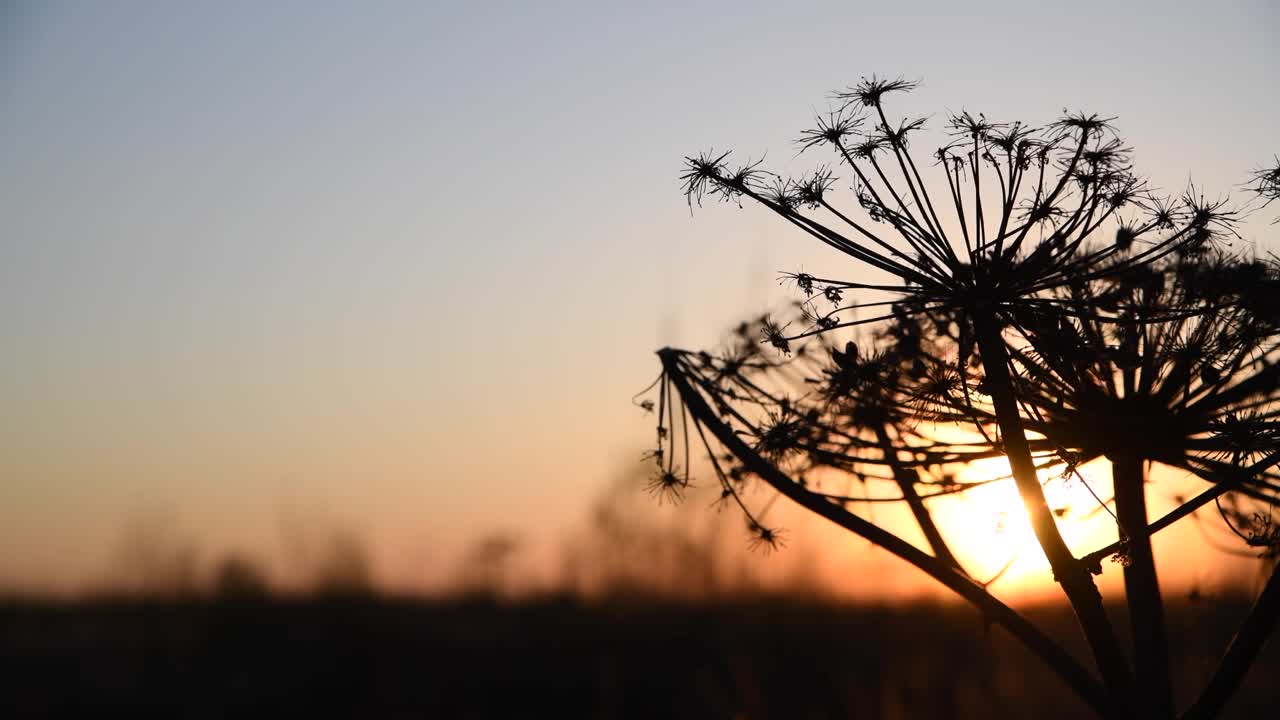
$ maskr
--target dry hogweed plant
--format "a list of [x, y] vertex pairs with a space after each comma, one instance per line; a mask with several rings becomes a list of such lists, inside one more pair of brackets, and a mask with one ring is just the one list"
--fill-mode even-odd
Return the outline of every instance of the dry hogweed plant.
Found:
[[[758, 206], [862, 265], [853, 278], [789, 272], [782, 279], [800, 293], [798, 317], [745, 323], [721, 352], [661, 349], [662, 373], [645, 405], [658, 411], [657, 469], [651, 488], [662, 499], [679, 500], [703, 456], [726, 501], [745, 512], [755, 545], [782, 546], [784, 535], [743, 492], [757, 482], [905, 560], [982, 610], [1048, 664], [1101, 717], [1175, 717], [1161, 599], [1149, 537], [1212, 502], [1228, 529], [1252, 551], [1275, 554], [1277, 535], [1272, 514], [1280, 496], [1280, 427], [1276, 421], [1279, 274], [1274, 262], [1228, 254], [1247, 205], [1209, 198], [1193, 187], [1172, 198], [1152, 191], [1130, 166], [1129, 149], [1106, 117], [1074, 112], [1040, 128], [961, 112], [946, 121], [950, 138], [923, 167], [911, 148], [925, 121], [890, 117], [885, 100], [917, 84], [873, 77], [835, 95], [837, 105], [798, 140], [802, 151], [827, 150], [836, 163], [795, 179], [775, 175], [758, 163], [732, 164], [728, 151], [687, 157], [681, 179], [690, 208], [711, 199]], [[989, 583], [966, 573], [945, 536], [929, 510], [929, 498], [966, 492], [978, 483], [957, 481], [957, 467], [989, 456], [1006, 458], [1034, 535], [1077, 618], [1096, 668], [1089, 669], [989, 591]], [[1114, 466], [1114, 497], [1096, 499], [1117, 524], [1118, 543], [1077, 557], [1062, 537], [1059, 510], [1048, 503], [1039, 473], [1053, 469], [1070, 478], [1081, 463], [1106, 456]], [[1208, 685], [1184, 716], [1213, 717], [1229, 698], [1280, 615], [1280, 582], [1272, 575]], [[1208, 489], [1152, 523], [1146, 515], [1147, 468], [1152, 462], [1182, 469], [1207, 482]], [[1106, 556], [1122, 560], [1135, 654], [1130, 664], [1094, 580]], [[905, 503], [927, 542], [927, 553], [854, 510], [878, 502]], [[1249, 187], [1264, 203], [1274, 198], [1274, 172], [1263, 170]], [[852, 189], [852, 199], [840, 199], [838, 172]]]

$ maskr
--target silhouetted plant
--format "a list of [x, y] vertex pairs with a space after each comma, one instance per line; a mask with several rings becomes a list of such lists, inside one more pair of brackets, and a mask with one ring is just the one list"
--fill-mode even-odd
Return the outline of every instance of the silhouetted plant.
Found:
[[[1210, 488], [1178, 509], [1184, 513], [1212, 501], [1232, 530], [1246, 514], [1236, 506], [1252, 498], [1268, 510], [1246, 515], [1270, 518], [1269, 509], [1280, 501], [1280, 483], [1256, 464], [1272, 465], [1277, 444], [1276, 404], [1277, 397], [1276, 328], [1242, 301], [1275, 278], [1274, 270], [1264, 263], [1223, 258], [1181, 258], [1165, 267], [1152, 268], [1070, 288], [1069, 294], [1079, 311], [1071, 318], [1019, 327], [1030, 346], [1029, 352], [1014, 351], [1024, 370], [1020, 395], [1028, 400], [1031, 427], [1047, 436], [1063, 453], [1062, 461], [1074, 464], [1105, 456], [1111, 461], [1117, 521], [1136, 657], [1135, 664], [1145, 704], [1165, 716], [1172, 714], [1172, 696], [1161, 598], [1149, 536], [1145, 492], [1145, 465], [1156, 462], [1191, 473], [1212, 484]], [[1248, 543], [1268, 545], [1275, 539], [1266, 532], [1250, 534], [1235, 530]], [[1230, 513], [1221, 499], [1230, 492]]]
[[[1272, 159], [1275, 164], [1258, 169], [1254, 172], [1250, 189], [1260, 197], [1264, 208], [1280, 198], [1280, 157]], [[1279, 218], [1272, 222], [1280, 222]]]
[[[912, 154], [911, 141], [926, 123], [889, 118], [884, 97], [915, 88], [914, 82], [871, 78], [835, 96], [838, 104], [798, 141], [802, 149], [828, 148], [851, 178], [856, 208], [837, 203], [835, 170], [825, 166], [802, 178], [783, 178], [752, 162], [731, 166], [727, 151], [688, 157], [682, 179], [690, 208], [707, 198], [760, 204], [797, 228], [864, 264], [882, 279], [841, 279], [800, 272], [783, 276], [802, 294], [800, 323], [763, 318], [756, 327], [744, 324], [726, 353], [660, 350], [656, 493], [674, 500], [691, 482], [692, 442], [704, 446], [725, 499], [745, 511], [756, 544], [777, 545], [779, 534], [743, 501], [743, 482], [756, 477], [789, 498], [907, 560], [966, 598], [1028, 645], [1101, 714], [1173, 717], [1160, 596], [1148, 535], [1213, 500], [1242, 540], [1270, 551], [1278, 535], [1267, 522], [1280, 486], [1270, 469], [1280, 461], [1280, 438], [1274, 416], [1276, 309], [1276, 270], [1264, 262], [1227, 259], [1217, 250], [1233, 237], [1243, 210], [1191, 188], [1174, 199], [1153, 194], [1129, 167], [1128, 150], [1106, 118], [1077, 112], [1043, 127], [996, 122], [964, 112], [948, 118], [952, 140], [933, 153], [947, 194], [937, 203]], [[994, 454], [1007, 457], [1032, 528], [1092, 650], [1103, 683], [961, 569], [925, 506], [927, 497], [967, 490], [948, 467]], [[1070, 475], [1077, 465], [1100, 455], [1112, 459], [1120, 544], [1077, 559], [1064, 541], [1036, 471], [1056, 465]], [[1280, 613], [1280, 589], [1274, 575], [1191, 715], [1210, 716], [1219, 710]], [[1144, 465], [1151, 461], [1187, 468], [1214, 486], [1153, 525], [1146, 518]], [[1093, 580], [1101, 557], [1119, 552], [1124, 557], [1136, 652], [1137, 685]], [[931, 556], [849, 510], [851, 502], [906, 502], [931, 547]], [[874, 496], [830, 489], [825, 470], [897, 492]], [[873, 324], [882, 329], [865, 346], [827, 341], [831, 332]], [[924, 420], [970, 427], [972, 437], [960, 443], [918, 429]], [[1274, 200], [1274, 171], [1259, 171], [1253, 190]]]
[[358, 536], [352, 533], [339, 531], [330, 536], [324, 553], [314, 571], [314, 592], [322, 597], [343, 598], [357, 598], [371, 595], [374, 589], [373, 574], [368, 549]]
[[261, 565], [248, 556], [233, 553], [222, 558], [213, 573], [212, 591], [215, 599], [224, 602], [241, 602], [262, 601], [270, 597], [272, 592], [271, 583]]
[[112, 585], [148, 599], [193, 597], [198, 594], [200, 582], [200, 550], [195, 540], [179, 528], [175, 518], [166, 513], [139, 515], [126, 525], [116, 548], [112, 570]]
[[[730, 513], [707, 513], [703, 511], [716, 495], [713, 487], [694, 487], [673, 513], [655, 507], [637, 489], [649, 482], [640, 466], [616, 479], [591, 505], [588, 525], [566, 542], [563, 560], [567, 584], [584, 597], [618, 600], [629, 603], [644, 599], [709, 601], [720, 598], [764, 595], [765, 586], [755, 569], [763, 563], [738, 542], [734, 531], [738, 518]], [[804, 579], [792, 572], [791, 581], [802, 580], [806, 590], [816, 594], [819, 582], [812, 573]]]
[[480, 537], [464, 554], [459, 566], [457, 584], [465, 594], [475, 597], [499, 598], [507, 591], [510, 578], [512, 559], [521, 549], [521, 540], [511, 533], [497, 532]]

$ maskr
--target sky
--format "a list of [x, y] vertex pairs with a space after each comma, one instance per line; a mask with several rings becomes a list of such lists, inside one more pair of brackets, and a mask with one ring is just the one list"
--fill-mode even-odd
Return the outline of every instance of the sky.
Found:
[[[0, 585], [64, 590], [103, 580], [123, 527], [165, 517], [208, 550], [280, 554], [282, 527], [341, 528], [366, 538], [388, 583], [435, 582], [471, 538], [500, 530], [550, 548], [651, 441], [652, 425], [629, 401], [659, 370], [653, 351], [665, 345], [709, 346], [737, 321], [788, 300], [779, 271], [847, 267], [849, 263], [751, 210], [712, 206], [691, 214], [676, 180], [683, 155], [729, 147], [783, 169], [812, 166], [789, 145], [834, 91], [874, 72], [924, 81], [901, 109], [940, 118], [959, 109], [1046, 123], [1067, 107], [1112, 115], [1153, 184], [1179, 191], [1192, 178], [1212, 194], [1229, 192], [1278, 151], [1280, 14], [1273, 3], [805, 3], [144, 2], [5, 3], [0, 10], [0, 475]], [[1254, 222], [1241, 242], [1275, 248], [1275, 226]]]

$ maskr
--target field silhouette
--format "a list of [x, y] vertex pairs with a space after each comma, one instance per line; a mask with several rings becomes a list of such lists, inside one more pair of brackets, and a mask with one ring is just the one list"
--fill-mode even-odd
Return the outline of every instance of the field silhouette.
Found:
[[[0, 667], [5, 668], [0, 713], [7, 717], [42, 718], [113, 714], [183, 718], [266, 717], [867, 718], [1081, 717], [1089, 711], [1062, 683], [997, 626], [988, 628], [973, 609], [952, 605], [846, 606], [762, 595], [705, 603], [612, 600], [587, 603], [564, 597], [508, 603], [482, 598], [428, 601], [380, 597], [252, 598], [194, 601], [117, 600], [69, 604], [9, 603], [0, 610]], [[1169, 622], [1175, 689], [1200, 687], [1248, 606], [1246, 597], [1216, 597], [1171, 604]], [[1274, 709], [1280, 647], [1268, 646], [1223, 717], [1260, 719]], [[1027, 614], [1058, 637], [1070, 637], [1074, 621], [1067, 607], [1039, 607]], [[1125, 609], [1113, 607], [1119, 622]]]

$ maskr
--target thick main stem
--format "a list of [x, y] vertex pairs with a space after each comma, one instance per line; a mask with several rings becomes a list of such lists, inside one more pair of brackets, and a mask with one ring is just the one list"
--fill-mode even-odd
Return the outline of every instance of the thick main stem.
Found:
[[1074, 557], [1061, 536], [1040, 484], [1025, 434], [1008, 369], [1009, 356], [994, 312], [988, 309], [979, 309], [972, 314], [977, 344], [986, 375], [985, 382], [992, 399], [1005, 452], [1035, 535], [1051, 566], [1055, 580], [1059, 583], [1073, 608], [1092, 651], [1104, 683], [1117, 706], [1124, 707], [1130, 703], [1131, 683], [1127, 664], [1104, 608], [1101, 595], [1086, 567]]
[[1129, 455], [1119, 455], [1111, 459], [1117, 518], [1124, 536], [1127, 560], [1124, 566], [1125, 590], [1134, 649], [1134, 660], [1138, 697], [1144, 718], [1172, 718], [1174, 712], [1163, 604], [1147, 524], [1147, 512], [1145, 500], [1145, 477], [1143, 459]]

